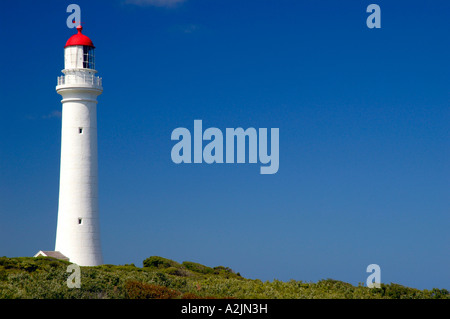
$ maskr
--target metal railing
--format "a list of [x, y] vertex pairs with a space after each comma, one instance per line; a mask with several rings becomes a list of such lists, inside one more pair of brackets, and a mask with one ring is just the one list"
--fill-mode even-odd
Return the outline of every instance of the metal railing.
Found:
[[74, 84], [88, 84], [100, 87], [102, 86], [102, 78], [95, 76], [91, 74], [69, 74], [71, 75], [59, 76], [57, 79], [57, 85]]

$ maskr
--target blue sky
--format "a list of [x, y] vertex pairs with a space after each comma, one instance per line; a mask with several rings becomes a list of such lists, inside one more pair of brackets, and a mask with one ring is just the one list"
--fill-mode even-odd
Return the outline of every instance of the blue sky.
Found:
[[[153, 254], [180, 261], [190, 260], [210, 266], [225, 265], [249, 278], [314, 281], [331, 278], [356, 284], [367, 281], [366, 267], [373, 263], [380, 265], [382, 282], [393, 282], [422, 289], [450, 288], [450, 243], [449, 88], [450, 80], [449, 1], [289, 1], [285, 0], [85, 1], [45, 1], [1, 2], [0, 17], [1, 59], [4, 64], [0, 78], [1, 111], [0, 160], [0, 256], [32, 256], [39, 250], [54, 250], [58, 203], [61, 115], [61, 98], [55, 91], [56, 79], [63, 67], [63, 46], [75, 31], [66, 27], [66, 8], [71, 2], [80, 5], [84, 32], [96, 45], [96, 68], [103, 79], [104, 92], [98, 99], [99, 186], [102, 246], [105, 263], [142, 265], [142, 260]], [[259, 175], [260, 164], [174, 164], [171, 160], [171, 132], [179, 126], [193, 130], [194, 119], [202, 119], [204, 128], [280, 128], [280, 170], [274, 175]], [[381, 29], [368, 29], [366, 7], [373, 2], [381, 7]]]

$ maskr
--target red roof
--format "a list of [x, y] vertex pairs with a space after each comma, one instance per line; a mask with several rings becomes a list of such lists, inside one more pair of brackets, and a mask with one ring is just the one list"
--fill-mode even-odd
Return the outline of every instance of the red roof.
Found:
[[75, 28], [78, 30], [78, 33], [71, 36], [66, 43], [65, 47], [72, 46], [80, 45], [94, 47], [93, 43], [90, 38], [86, 36], [81, 33], [82, 29], [82, 27], [83, 26], [79, 25]]

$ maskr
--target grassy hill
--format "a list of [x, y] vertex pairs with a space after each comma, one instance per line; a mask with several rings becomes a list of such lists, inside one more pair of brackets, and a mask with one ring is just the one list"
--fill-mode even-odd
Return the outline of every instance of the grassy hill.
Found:
[[444, 289], [420, 290], [395, 284], [382, 284], [380, 289], [370, 289], [361, 285], [357, 286], [331, 279], [321, 280], [316, 283], [309, 283], [292, 280], [285, 282], [276, 280], [263, 282], [259, 280], [246, 279], [226, 266], [209, 267], [193, 262], [178, 262], [160, 257], [153, 256], [144, 260], [142, 268], [132, 265], [105, 265], [93, 267], [81, 267], [81, 288], [67, 288], [67, 280], [70, 274], [66, 271], [70, 262], [44, 257], [22, 257], [14, 258], [0, 257], [0, 299], [27, 298], [62, 299], [74, 298], [139, 299], [196, 299], [200, 298], [275, 299], [308, 298], [373, 298], [418, 299], [441, 298], [450, 299], [450, 293]]

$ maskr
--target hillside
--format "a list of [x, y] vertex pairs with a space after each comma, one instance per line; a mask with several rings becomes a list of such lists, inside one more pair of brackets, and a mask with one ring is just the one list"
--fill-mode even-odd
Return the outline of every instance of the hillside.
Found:
[[160, 257], [153, 256], [144, 260], [142, 268], [132, 265], [105, 265], [93, 267], [81, 267], [81, 288], [67, 288], [67, 278], [71, 275], [67, 271], [68, 262], [46, 257], [20, 257], [14, 258], [0, 257], [0, 299], [70, 299], [74, 298], [87, 299], [181, 299], [226, 298], [249, 299], [322, 299], [326, 298], [365, 299], [379, 298], [400, 299], [422, 299], [439, 298], [450, 299], [450, 294], [446, 289], [420, 290], [395, 284], [382, 284], [380, 289], [372, 289], [362, 286], [356, 286], [340, 281], [331, 279], [321, 280], [316, 283], [309, 283], [292, 280], [285, 282], [276, 280], [263, 282], [259, 280], [247, 279], [225, 266], [209, 267], [193, 262], [178, 262]]

